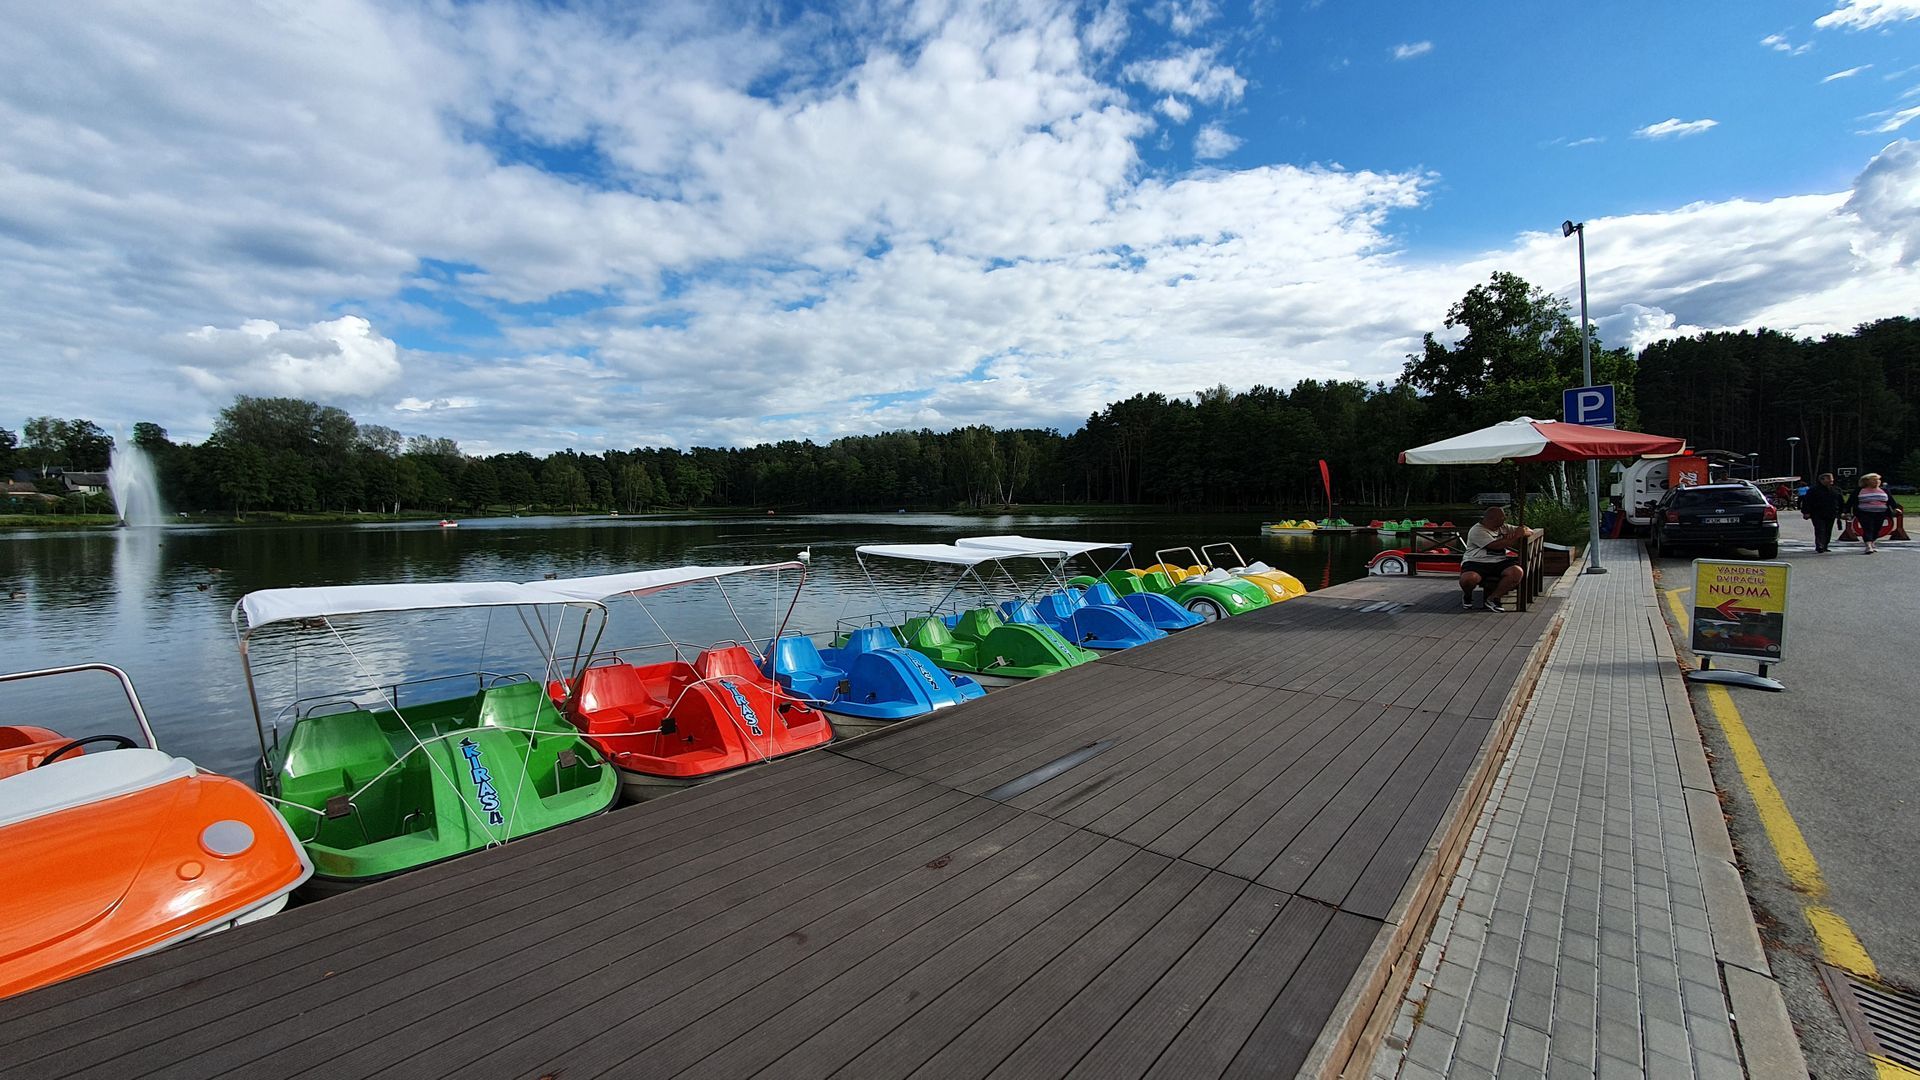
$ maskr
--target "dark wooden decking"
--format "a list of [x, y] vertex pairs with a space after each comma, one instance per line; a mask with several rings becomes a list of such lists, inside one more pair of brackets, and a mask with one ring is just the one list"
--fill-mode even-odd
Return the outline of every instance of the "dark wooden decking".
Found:
[[1126, 652], [905, 727], [767, 767], [307, 907], [0, 1004], [0, 1075], [41, 1077], [558, 1077], [1180, 1077], [1291, 1075], [1305, 1059], [1425, 850], [1557, 601], [1517, 614], [1464, 613], [1445, 582], [1359, 582]]

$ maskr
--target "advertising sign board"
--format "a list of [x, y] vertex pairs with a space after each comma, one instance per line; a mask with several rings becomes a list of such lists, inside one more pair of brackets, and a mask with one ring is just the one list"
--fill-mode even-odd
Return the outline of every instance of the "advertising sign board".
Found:
[[1710, 482], [1708, 463], [1705, 459], [1688, 455], [1680, 455], [1669, 460], [1668, 479], [1668, 487], [1704, 485]]
[[1784, 562], [1756, 562], [1695, 559], [1690, 649], [1702, 656], [1740, 657], [1761, 660], [1765, 666], [1783, 660], [1790, 564]]

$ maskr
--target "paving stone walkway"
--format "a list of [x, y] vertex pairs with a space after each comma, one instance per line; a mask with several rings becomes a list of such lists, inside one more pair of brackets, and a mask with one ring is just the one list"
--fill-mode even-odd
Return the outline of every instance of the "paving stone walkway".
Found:
[[[1637, 543], [1611, 542], [1601, 549], [1611, 573], [1579, 577], [1568, 603], [1565, 624], [1472, 837], [1387, 1041], [1371, 1067], [1375, 1078], [1562, 1077], [1738, 1078], [1745, 1075], [1727, 994], [1743, 979], [1764, 979], [1765, 964], [1739, 884], [1709, 776], [1704, 793], [1682, 775], [1703, 776], [1704, 760], [1684, 690], [1674, 693], [1673, 652], [1658, 614], [1650, 568]], [[1772, 1010], [1754, 1008], [1755, 1025], [1772, 1019]]]

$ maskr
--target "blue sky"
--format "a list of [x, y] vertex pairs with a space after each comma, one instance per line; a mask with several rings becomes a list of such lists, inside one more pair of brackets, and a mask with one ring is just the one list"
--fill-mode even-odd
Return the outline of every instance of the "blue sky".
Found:
[[147, 418], [196, 439], [235, 393], [304, 395], [408, 432], [453, 436], [471, 450], [719, 444], [985, 422], [1073, 427], [1104, 402], [1133, 393], [1325, 378], [1389, 378], [1465, 289], [1504, 269], [1571, 296], [1575, 263], [1558, 221], [1587, 220], [1594, 317], [1609, 344], [1760, 324], [1812, 335], [1915, 310], [1920, 272], [1920, 0], [1579, 5], [1163, 0], [759, 4], [325, 0], [273, 17], [250, 5], [125, 2], [17, 12], [0, 59], [0, 215], [0, 343], [12, 362], [5, 426], [39, 413], [86, 416], [115, 427]]

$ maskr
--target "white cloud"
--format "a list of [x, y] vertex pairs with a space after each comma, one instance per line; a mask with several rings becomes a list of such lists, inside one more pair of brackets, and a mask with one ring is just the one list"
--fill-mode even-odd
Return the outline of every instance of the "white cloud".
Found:
[[1770, 34], [1759, 41], [1762, 46], [1791, 55], [1802, 55], [1813, 47], [1811, 42], [1804, 43], [1796, 46], [1783, 35], [1779, 34]]
[[1417, 42], [1396, 44], [1391, 50], [1392, 58], [1397, 61], [1402, 61], [1422, 56], [1431, 52], [1434, 46], [1431, 41], [1424, 40]]
[[1868, 29], [1892, 23], [1920, 18], [1920, 0], [1841, 0], [1840, 4], [1832, 11], [1816, 19], [1814, 25], [1820, 28], [1841, 27], [1854, 30]]
[[286, 330], [270, 320], [248, 320], [234, 330], [206, 326], [186, 334], [180, 350], [188, 360], [179, 369], [194, 386], [213, 394], [251, 393], [338, 401], [361, 399], [397, 381], [403, 372], [395, 343], [374, 331], [368, 320], [354, 315]]
[[1824, 84], [1853, 77], [1873, 68], [1873, 64], [1866, 64], [1834, 72], [1826, 76], [1820, 81]]
[[1247, 85], [1245, 78], [1237, 74], [1232, 67], [1215, 63], [1216, 49], [1196, 47], [1176, 50], [1166, 56], [1151, 61], [1137, 61], [1127, 66], [1124, 73], [1127, 78], [1156, 90], [1190, 97], [1204, 103], [1229, 103], [1239, 100]]
[[1196, 136], [1194, 146], [1195, 157], [1201, 159], [1215, 159], [1229, 155], [1243, 145], [1244, 140], [1231, 134], [1218, 121], [1205, 125]]
[[1187, 37], [1220, 15], [1219, 6], [1212, 0], [1158, 0], [1147, 8], [1148, 15], [1167, 26], [1174, 34]]
[[1633, 134], [1637, 137], [1651, 139], [1678, 137], [1686, 137], [1702, 133], [1718, 125], [1718, 121], [1711, 119], [1684, 121], [1676, 118], [1669, 119], [1636, 129]]
[[1128, 28], [1124, 0], [1109, 0], [1090, 20], [1083, 35], [1089, 49], [1097, 54], [1111, 53], [1124, 43], [1128, 35]]
[[1900, 139], [1884, 148], [1857, 178], [1844, 208], [1858, 219], [1868, 236], [1882, 244], [1897, 248], [1902, 265], [1911, 267], [1920, 262], [1920, 200], [1916, 200], [1915, 193], [1920, 190], [1920, 143]]
[[1176, 123], [1185, 123], [1192, 116], [1192, 108], [1181, 99], [1169, 95], [1163, 98], [1155, 104], [1155, 108]]
[[[1466, 256], [1405, 249], [1442, 178], [1423, 172], [1222, 163], [1187, 171], [1146, 165], [1168, 99], [1189, 110], [1240, 101], [1247, 83], [1211, 51], [1180, 49], [1138, 69], [1105, 54], [1125, 20], [1063, 6], [860, 8], [871, 27], [822, 16], [747, 24], [697, 3], [571, 9], [495, 2], [415, 8], [336, 0], [280, 22], [236, 19], [198, 5], [108, 10], [83, 21], [28, 4], [0, 44], [0, 122], [10, 134], [0, 193], [0, 342], [9, 361], [7, 402], [20, 414], [88, 415], [109, 425], [149, 418], [196, 438], [235, 391], [333, 398], [365, 421], [456, 437], [470, 450], [712, 444], [978, 422], [1073, 425], [1104, 403], [1139, 391], [1391, 375], [1464, 290], [1502, 268], [1562, 290], [1574, 279], [1568, 242], [1532, 233]], [[1874, 159], [1853, 189], [1588, 221], [1594, 310], [1627, 335], [1760, 325], [1815, 333], [1914, 308], [1912, 151], [1901, 141]], [[1203, 125], [1196, 155], [1239, 144], [1218, 121]]]
[[480, 399], [473, 397], [461, 397], [439, 398], [428, 400], [415, 397], [405, 397], [391, 406], [396, 411], [406, 413], [418, 413], [454, 409], [471, 409], [481, 404]]
[[1861, 134], [1887, 134], [1897, 131], [1909, 123], [1920, 118], [1920, 106], [1914, 106], [1903, 109], [1889, 110], [1869, 115], [1868, 119], [1881, 121], [1869, 131]]

